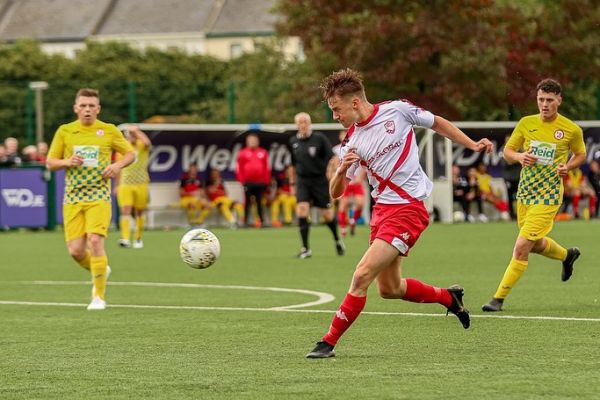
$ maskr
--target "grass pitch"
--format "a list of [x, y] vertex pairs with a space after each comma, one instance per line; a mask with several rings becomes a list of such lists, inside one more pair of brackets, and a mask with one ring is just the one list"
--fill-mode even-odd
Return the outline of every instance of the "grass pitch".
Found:
[[551, 236], [566, 246], [580, 246], [582, 253], [570, 282], [560, 282], [560, 263], [533, 255], [528, 270], [509, 297], [501, 314], [483, 314], [479, 307], [492, 296], [510, 258], [517, 231], [514, 224], [432, 225], [424, 234], [403, 264], [404, 274], [444, 288], [456, 282], [465, 286], [465, 301], [473, 315], [471, 328], [464, 331], [454, 316], [445, 317], [444, 307], [379, 299], [373, 286], [364, 312], [338, 344], [336, 359], [310, 360], [303, 358], [328, 328], [332, 316], [348, 288], [352, 272], [367, 245], [367, 229], [360, 226], [357, 236], [346, 239], [347, 255], [338, 258], [326, 227], [312, 229], [313, 259], [293, 259], [300, 245], [297, 229], [213, 230], [221, 240], [222, 256], [209, 270], [192, 270], [179, 260], [178, 243], [183, 231], [145, 233], [143, 250], [117, 248], [115, 231], [110, 234], [107, 246], [112, 273], [107, 295], [109, 309], [98, 313], [85, 310], [90, 294], [89, 276], [68, 257], [61, 232], [49, 233], [13, 232], [0, 234], [0, 349], [0, 399], [166, 398], [223, 399], [426, 399], [449, 398], [478, 399], [534, 399], [597, 398], [600, 391], [600, 278], [597, 222], [557, 223]]

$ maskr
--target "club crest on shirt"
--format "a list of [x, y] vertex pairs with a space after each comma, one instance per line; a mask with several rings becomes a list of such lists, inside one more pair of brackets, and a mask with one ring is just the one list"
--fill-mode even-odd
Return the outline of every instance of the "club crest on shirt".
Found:
[[96, 135], [99, 136], [103, 136], [105, 132], [104, 131], [103, 129], [99, 129], [96, 131]]
[[386, 133], [391, 134], [393, 134], [395, 131], [395, 125], [393, 120], [389, 120], [384, 123], [384, 127], [386, 131]]
[[554, 137], [559, 140], [563, 138], [564, 138], [564, 132], [561, 130], [556, 130], [554, 133]]
[[311, 157], [315, 157], [317, 150], [318, 149], [314, 146], [310, 146], [309, 148], [308, 146], [308, 152]]

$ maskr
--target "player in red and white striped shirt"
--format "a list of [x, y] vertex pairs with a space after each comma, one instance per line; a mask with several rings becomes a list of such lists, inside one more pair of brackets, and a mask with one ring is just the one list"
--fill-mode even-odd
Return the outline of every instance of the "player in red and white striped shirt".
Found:
[[373, 188], [372, 195], [376, 202], [371, 221], [370, 245], [355, 270], [349, 291], [335, 315], [328, 332], [309, 354], [307, 358], [323, 358], [335, 356], [334, 346], [364, 308], [368, 287], [376, 279], [380, 296], [387, 299], [398, 299], [420, 303], [439, 303], [456, 315], [466, 330], [470, 324], [469, 314], [462, 301], [463, 289], [457, 284], [446, 289], [431, 286], [415, 279], [401, 277], [401, 257], [405, 257], [429, 223], [429, 216], [423, 202], [431, 193], [433, 185], [420, 166], [417, 145], [413, 127], [420, 126], [432, 129], [455, 142], [477, 152], [491, 152], [492, 143], [486, 139], [474, 142], [452, 123], [406, 101], [391, 101], [379, 104], [370, 104], [366, 97], [360, 74], [350, 69], [335, 72], [323, 80], [321, 88], [335, 119], [349, 130], [340, 150], [341, 162], [330, 182], [330, 191], [333, 198], [339, 198], [360, 165], [367, 170], [369, 182]]

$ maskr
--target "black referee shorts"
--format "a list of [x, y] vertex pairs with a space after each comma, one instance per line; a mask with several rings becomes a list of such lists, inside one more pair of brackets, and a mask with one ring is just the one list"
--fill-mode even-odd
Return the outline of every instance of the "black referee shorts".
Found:
[[331, 200], [329, 192], [329, 183], [326, 177], [313, 178], [305, 178], [297, 177], [296, 193], [297, 203], [306, 202], [312, 203], [313, 206], [324, 209], [331, 207]]

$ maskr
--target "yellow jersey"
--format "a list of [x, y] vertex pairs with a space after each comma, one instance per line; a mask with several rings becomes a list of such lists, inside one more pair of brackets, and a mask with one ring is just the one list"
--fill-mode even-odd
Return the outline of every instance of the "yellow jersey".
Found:
[[127, 167], [121, 170], [120, 184], [130, 185], [139, 184], [146, 184], [150, 182], [148, 171], [148, 166], [150, 147], [145, 145], [141, 140], [136, 140], [134, 147], [136, 157], [134, 162]]
[[123, 154], [133, 151], [133, 148], [116, 126], [97, 120], [92, 126], [83, 126], [79, 120], [60, 126], [54, 136], [47, 157], [59, 159], [66, 159], [75, 154], [83, 157], [83, 166], [66, 168], [64, 204], [75, 204], [84, 202], [105, 201], [110, 201], [111, 189], [110, 179], [103, 179], [102, 172], [111, 162], [113, 150]]
[[535, 165], [528, 167], [522, 167], [517, 195], [517, 199], [524, 204], [558, 205], [562, 203], [563, 187], [563, 182], [556, 169], [559, 163], [567, 163], [570, 152], [576, 154], [585, 154], [586, 152], [582, 129], [570, 120], [559, 114], [553, 122], [543, 122], [539, 114], [523, 117], [513, 131], [506, 147], [518, 151], [522, 149], [531, 151], [538, 159]]

